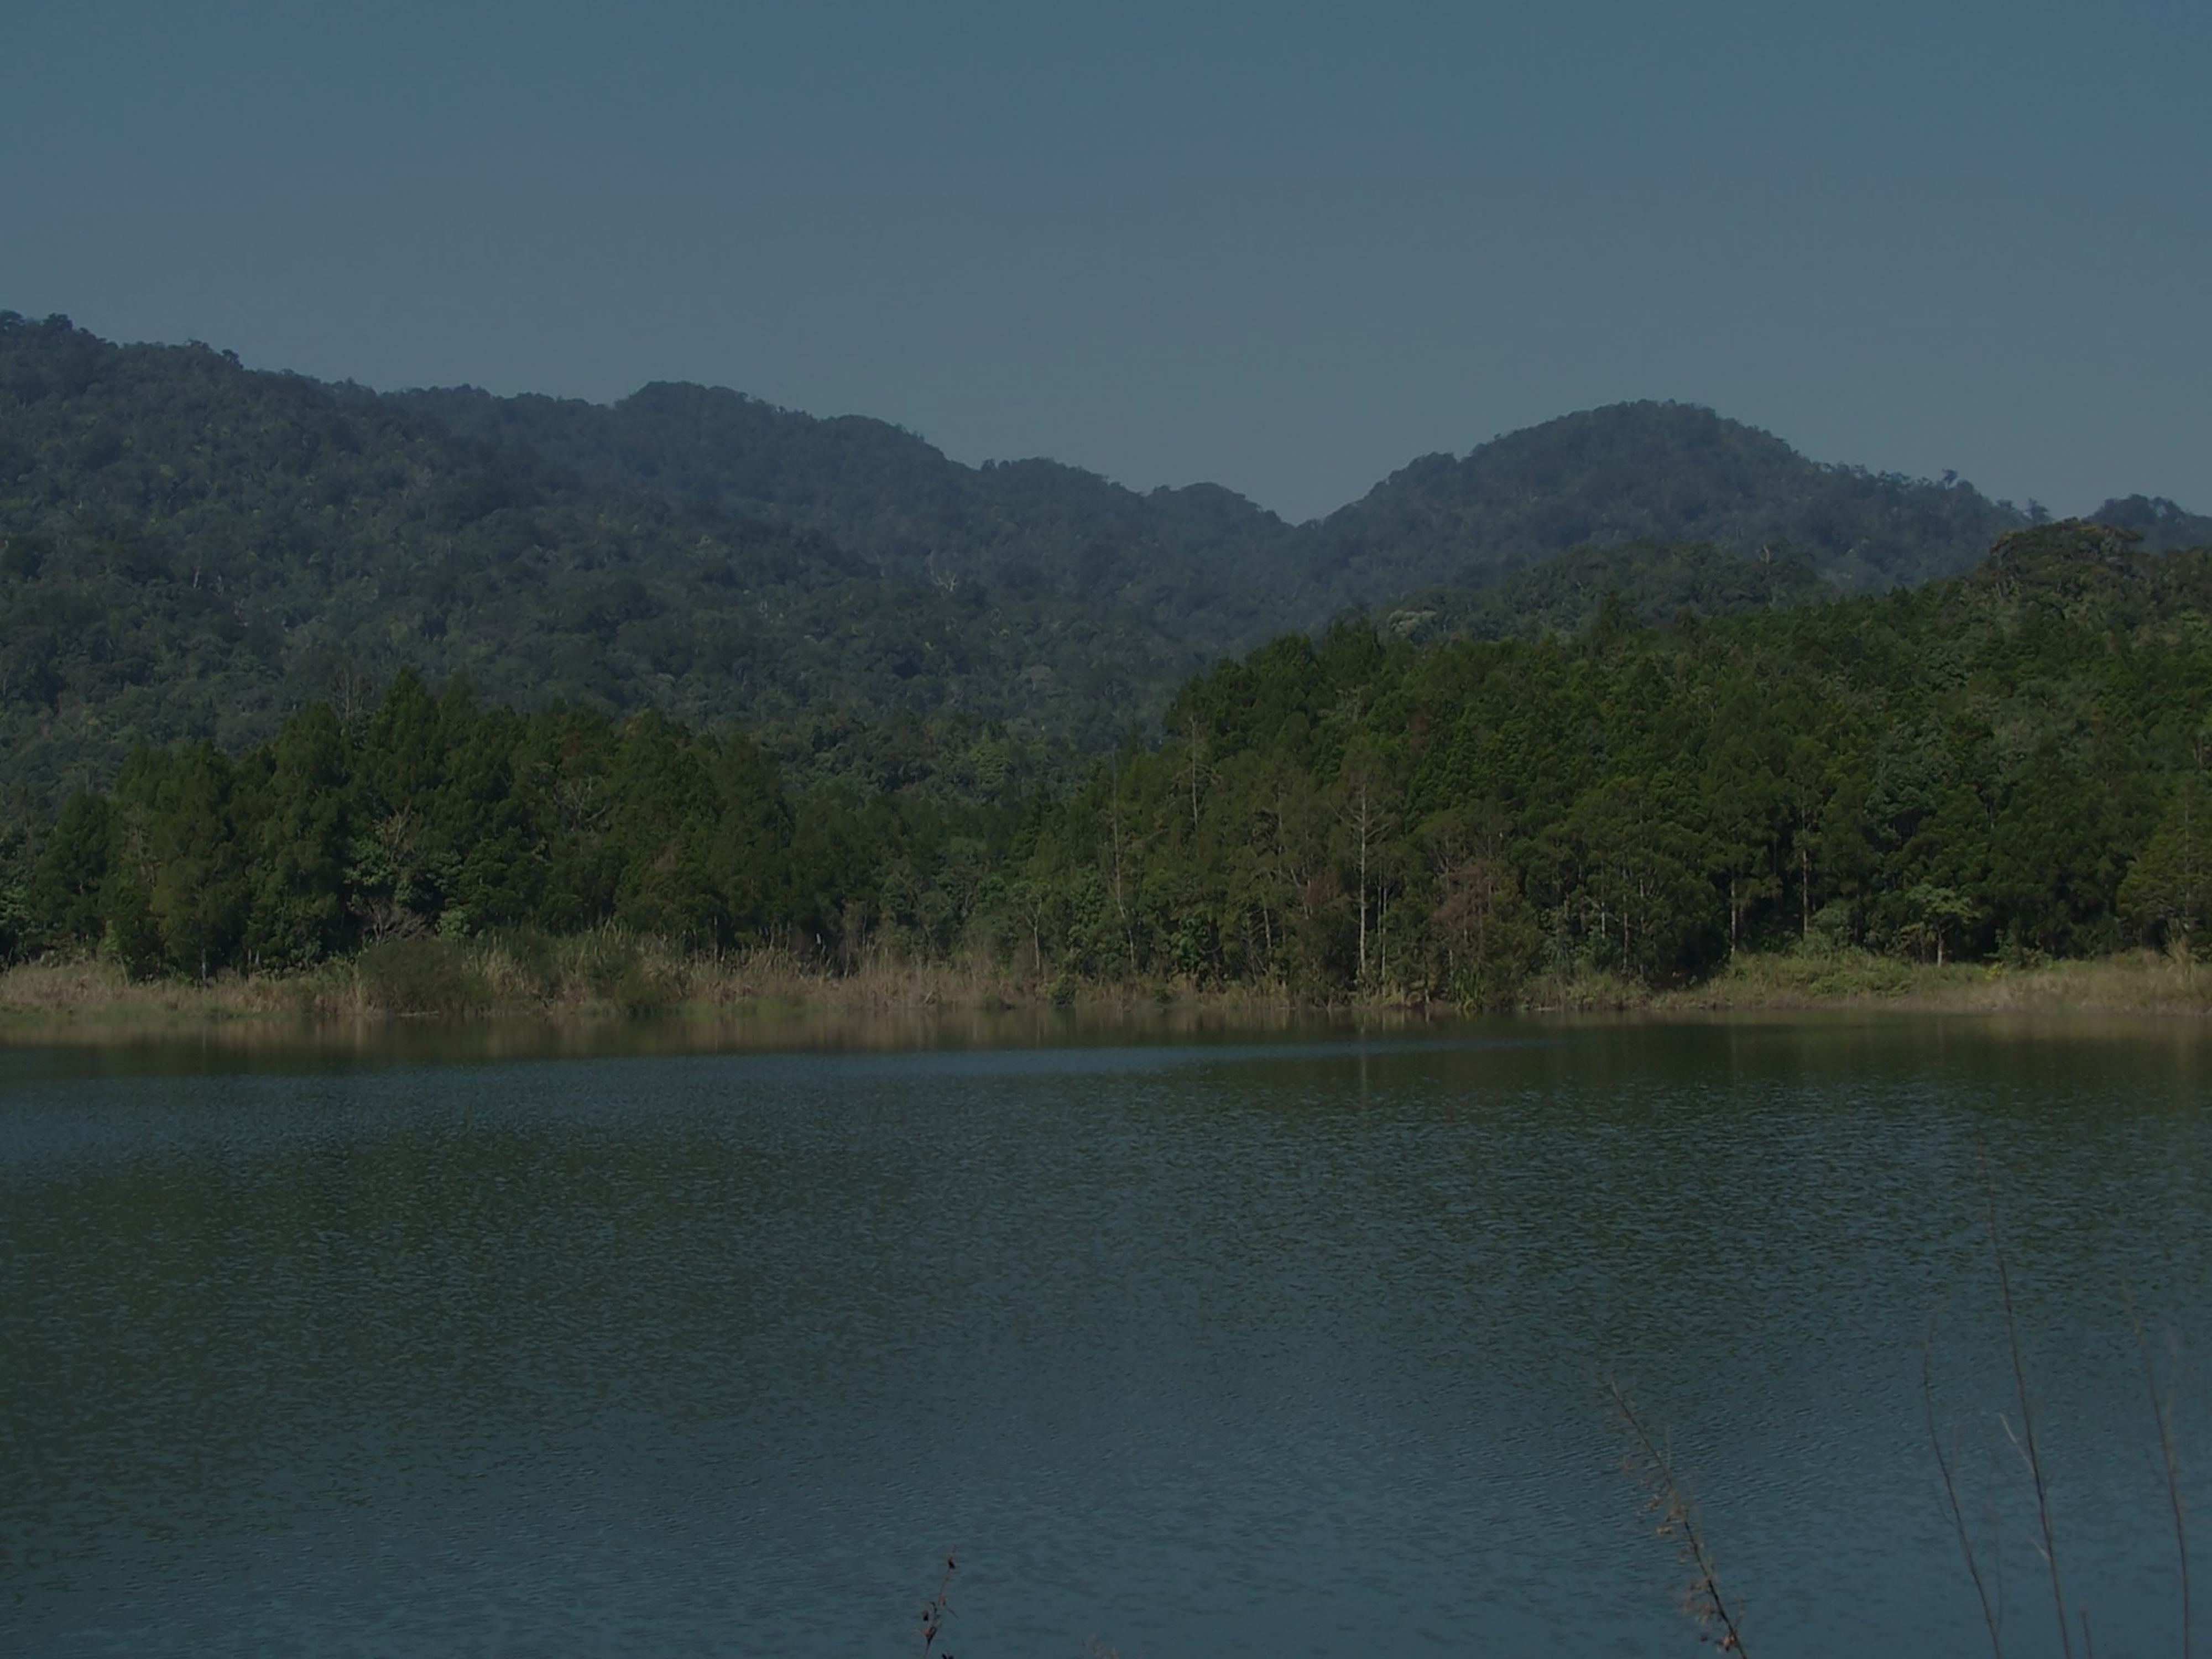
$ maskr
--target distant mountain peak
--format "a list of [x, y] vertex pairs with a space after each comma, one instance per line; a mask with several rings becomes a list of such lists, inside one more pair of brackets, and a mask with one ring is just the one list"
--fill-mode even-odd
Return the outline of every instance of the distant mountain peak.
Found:
[[2192, 514], [2169, 499], [2136, 495], [2108, 500], [2089, 516], [2094, 521], [2136, 532], [2146, 551], [2160, 552], [2184, 547], [2212, 545], [2212, 517]]
[[1336, 597], [1433, 586], [1480, 587], [1505, 570], [1554, 558], [1576, 547], [1638, 542], [1702, 542], [1739, 555], [1787, 550], [1844, 588], [1879, 588], [1968, 568], [1997, 535], [2027, 522], [2021, 514], [1965, 485], [1910, 479], [1811, 461], [1775, 434], [1690, 403], [1639, 400], [1578, 411], [1499, 436], [1460, 457], [1431, 454], [1408, 464], [1359, 501], [1321, 521], [1310, 539], [1315, 586]]

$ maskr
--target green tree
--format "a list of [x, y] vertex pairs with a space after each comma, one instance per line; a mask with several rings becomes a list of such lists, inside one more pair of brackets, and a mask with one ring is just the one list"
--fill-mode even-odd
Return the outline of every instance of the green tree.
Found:
[[1353, 739], [1340, 765], [1334, 797], [1339, 837], [1339, 854], [1355, 908], [1355, 979], [1363, 987], [1370, 982], [1370, 925], [1395, 873], [1389, 846], [1397, 830], [1401, 790], [1391, 760], [1374, 741], [1364, 736]]
[[2184, 774], [2151, 840], [2130, 866], [2118, 894], [2119, 911], [2142, 938], [2191, 951], [2195, 936], [2212, 912], [2212, 793], [2200, 771]]
[[259, 805], [245, 946], [250, 961], [280, 967], [312, 963], [343, 946], [348, 925], [343, 889], [348, 835], [347, 809], [350, 781], [348, 750], [337, 717], [329, 705], [318, 702], [289, 720], [266, 751], [265, 771], [259, 782]]
[[1422, 834], [1435, 874], [1435, 903], [1428, 919], [1440, 957], [1438, 978], [1446, 994], [1462, 1003], [1484, 1006], [1509, 1006], [1516, 990], [1536, 965], [1543, 937], [1508, 855], [1507, 819], [1492, 803], [1479, 803], [1466, 811], [1439, 815], [1423, 826]]
[[114, 860], [115, 824], [107, 796], [81, 787], [72, 792], [45, 837], [30, 881], [27, 903], [29, 938], [48, 945], [91, 945], [98, 943], [106, 931], [105, 896]]
[[149, 769], [137, 806], [146, 816], [153, 878], [147, 890], [148, 904], [170, 966], [203, 979], [233, 959], [245, 929], [250, 897], [244, 854], [234, 818], [233, 763], [210, 744], [200, 744]]

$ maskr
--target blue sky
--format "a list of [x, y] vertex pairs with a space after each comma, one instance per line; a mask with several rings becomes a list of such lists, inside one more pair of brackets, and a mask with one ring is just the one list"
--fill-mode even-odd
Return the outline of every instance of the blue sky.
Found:
[[68, 6], [11, 18], [0, 64], [0, 308], [67, 313], [111, 337], [209, 340], [261, 365], [387, 386], [458, 382], [611, 399], [653, 378], [723, 383], [796, 408], [894, 419], [966, 460], [1048, 453], [1139, 487], [1215, 479], [1297, 518], [1352, 500], [1399, 464], [1579, 408], [1641, 396], [1692, 400], [1772, 429], [1817, 458], [1931, 475], [1953, 468], [1993, 493], [2073, 512], [2137, 489], [2212, 512], [2212, 6], [1550, 3], [1543, 5], [572, 4]]

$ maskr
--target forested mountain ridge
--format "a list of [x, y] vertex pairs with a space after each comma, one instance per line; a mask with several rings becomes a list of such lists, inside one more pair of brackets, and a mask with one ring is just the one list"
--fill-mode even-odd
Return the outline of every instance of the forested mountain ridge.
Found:
[[585, 479], [610, 488], [651, 489], [675, 499], [821, 532], [868, 559], [886, 575], [907, 580], [976, 580], [994, 589], [1052, 592], [1086, 603], [1122, 601], [1152, 613], [1164, 627], [1224, 650], [1297, 623], [1279, 602], [1291, 545], [1290, 526], [1235, 493], [1211, 483], [1139, 494], [1079, 468], [1041, 459], [966, 467], [905, 429], [865, 416], [812, 417], [722, 388], [657, 382], [611, 405], [528, 395], [501, 398], [467, 386], [389, 393], [388, 399], [465, 435], [514, 446], [558, 461]]
[[466, 434], [525, 446], [605, 483], [642, 487], [823, 532], [896, 569], [964, 573], [1001, 584], [1019, 570], [1075, 598], [1112, 597], [1193, 623], [1209, 640], [1237, 645], [1425, 591], [1475, 592], [1579, 546], [1700, 541], [1742, 557], [1788, 556], [1812, 567], [1838, 591], [1871, 590], [1962, 571], [2031, 515], [1955, 481], [1935, 483], [1813, 463], [1774, 436], [1693, 405], [1639, 402], [1581, 412], [1495, 439], [1467, 454], [1422, 457], [1328, 517], [1293, 527], [1231, 492], [1207, 485], [1140, 494], [1050, 460], [961, 466], [912, 434], [861, 416], [821, 420], [722, 390], [659, 383], [611, 406], [454, 389], [394, 394], [398, 401]]
[[1480, 587], [1516, 568], [1542, 562], [1575, 547], [1650, 540], [1706, 543], [1741, 556], [1785, 555], [1806, 562], [1841, 591], [1873, 591], [1960, 572], [1978, 561], [1998, 536], [2027, 524], [2030, 516], [1956, 481], [1936, 483], [1814, 463], [1775, 436], [1693, 405], [1650, 402], [1619, 404], [1575, 414], [1501, 437], [1460, 458], [1439, 453], [1414, 461], [1356, 501], [1309, 529], [1311, 580], [1322, 610], [1364, 592]]
[[9, 784], [48, 788], [66, 776], [107, 776], [133, 744], [204, 736], [234, 750], [269, 735], [288, 711], [319, 695], [344, 699], [410, 665], [437, 682], [461, 674], [489, 698], [527, 705], [562, 697], [616, 711], [655, 705], [687, 721], [816, 722], [844, 710], [875, 721], [958, 714], [1073, 740], [1107, 741], [1206, 660], [1128, 606], [891, 574], [829, 538], [643, 490], [597, 487], [528, 449], [471, 441], [375, 395], [248, 369], [206, 347], [113, 346], [67, 324], [0, 315], [0, 750]]
[[2138, 535], [2143, 551], [2157, 552], [2212, 545], [2212, 516], [2191, 514], [2168, 499], [2136, 495], [2107, 501], [2087, 517], [2094, 521], [2128, 530]]
[[[562, 699], [614, 714], [653, 707], [695, 726], [740, 719], [801, 775], [902, 779], [914, 755], [1006, 742], [1023, 752], [1106, 744], [1158, 716], [1184, 678], [1228, 653], [1364, 609], [1412, 640], [1581, 631], [1613, 595], [1632, 619], [1766, 609], [1960, 564], [2021, 516], [1961, 485], [1919, 483], [1815, 465], [1768, 435], [1686, 405], [1625, 405], [1571, 417], [1407, 469], [1329, 519], [1295, 526], [1214, 485], [1140, 494], [1049, 460], [964, 467], [898, 428], [857, 417], [822, 421], [696, 386], [656, 385], [612, 407], [461, 391], [390, 395], [249, 369], [206, 346], [116, 346], [67, 323], [0, 313], [0, 787], [48, 796], [70, 779], [109, 776], [134, 744], [204, 738], [240, 750], [314, 696], [357, 702], [404, 667], [526, 709]], [[2163, 545], [2207, 525], [2170, 503], [2132, 497], [2110, 504]]]

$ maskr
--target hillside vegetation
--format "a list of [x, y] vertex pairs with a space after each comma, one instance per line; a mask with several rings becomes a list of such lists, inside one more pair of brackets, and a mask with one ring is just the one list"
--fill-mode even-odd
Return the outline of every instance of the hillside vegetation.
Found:
[[603, 486], [638, 489], [819, 532], [903, 574], [961, 573], [994, 586], [1030, 580], [1076, 598], [1117, 599], [1190, 624], [1222, 647], [1318, 627], [1345, 609], [1372, 608], [1422, 589], [1479, 589], [1577, 547], [1697, 541], [1744, 558], [1795, 558], [1842, 590], [1876, 589], [1964, 570], [2028, 515], [1955, 481], [1939, 484], [1810, 462], [1778, 439], [1692, 405], [1640, 402], [1565, 416], [1494, 441], [1464, 456], [1426, 456], [1328, 517], [1296, 527], [1216, 485], [1138, 493], [1049, 460], [964, 467], [902, 429], [858, 416], [821, 421], [722, 390], [658, 383], [611, 406], [531, 396], [501, 398], [466, 388], [400, 394], [397, 401], [456, 432], [547, 456]]
[[2212, 517], [2190, 513], [2168, 499], [2138, 495], [2108, 500], [2089, 517], [2094, 521], [2130, 531], [2137, 536], [2142, 550], [2154, 553], [2212, 544]]
[[312, 706], [240, 757], [206, 744], [138, 752], [111, 788], [83, 790], [0, 848], [0, 951], [95, 951], [142, 975], [306, 965], [380, 942], [489, 939], [520, 961], [557, 936], [611, 927], [711, 953], [767, 947], [834, 969], [878, 960], [985, 963], [1032, 988], [1103, 982], [1267, 987], [1299, 995], [1513, 1003], [1537, 982], [1680, 986], [1753, 950], [1874, 953], [1933, 963], [2093, 957], [2134, 942], [2187, 955], [2212, 913], [2212, 549], [2150, 556], [2124, 532], [2071, 522], [2012, 534], [1972, 574], [1921, 588], [1646, 627], [1611, 606], [1583, 634], [1417, 644], [1363, 623], [1282, 638], [1189, 683], [1171, 704], [1157, 747], [1130, 741], [1067, 788], [984, 738], [966, 754], [960, 790], [864, 792], [795, 782], [744, 738], [561, 706], [524, 714], [403, 676], [372, 710]]
[[1461, 458], [1437, 454], [1413, 462], [1361, 499], [1308, 529], [1310, 601], [1326, 610], [1365, 593], [1474, 586], [1584, 544], [1607, 546], [1638, 540], [1701, 541], [1737, 556], [1800, 559], [1840, 590], [1871, 591], [1960, 572], [1979, 559], [1998, 536], [2027, 524], [2028, 515], [1954, 480], [1939, 483], [1811, 462], [1776, 437], [1693, 405], [1644, 402], [1583, 411], [1502, 437]]
[[[656, 385], [611, 407], [455, 390], [389, 395], [252, 370], [207, 347], [115, 346], [67, 323], [0, 317], [0, 813], [49, 810], [71, 782], [111, 779], [136, 746], [206, 739], [232, 755], [274, 736], [288, 714], [319, 698], [354, 720], [404, 669], [524, 711], [562, 703], [615, 717], [651, 708], [694, 730], [742, 725], [799, 787], [838, 779], [866, 792], [922, 784], [986, 741], [1066, 780], [1077, 756], [1153, 726], [1188, 677], [1228, 655], [1361, 611], [1410, 641], [1578, 633], [1608, 609], [1632, 621], [1768, 610], [1962, 568], [2022, 516], [1959, 483], [1930, 484], [1814, 465], [1768, 435], [1686, 405], [1631, 404], [1565, 418], [1454, 457], [1421, 460], [1330, 518], [1296, 527], [1213, 485], [1139, 494], [1053, 461], [960, 466], [915, 436], [869, 419], [816, 420], [723, 391]], [[2130, 497], [2110, 507], [2163, 545], [2203, 526], [2172, 503]]]
[[529, 705], [563, 697], [609, 711], [655, 707], [689, 722], [745, 720], [815, 732], [848, 714], [1008, 722], [1029, 734], [1106, 742], [1206, 659], [1130, 609], [891, 573], [830, 538], [644, 491], [599, 489], [532, 453], [459, 439], [398, 404], [286, 376], [252, 373], [206, 347], [112, 347], [66, 325], [0, 316], [0, 767], [18, 787], [110, 776], [135, 744], [204, 737], [230, 750], [270, 736], [287, 713], [320, 696], [347, 711], [404, 666], [441, 682], [462, 675], [487, 698]]
[[967, 580], [995, 592], [1049, 593], [1085, 604], [1125, 603], [1152, 617], [1164, 631], [1226, 650], [1302, 623], [1281, 602], [1291, 548], [1290, 526], [1239, 495], [1213, 484], [1139, 494], [1075, 467], [1042, 459], [965, 467], [908, 431], [863, 416], [819, 419], [718, 388], [659, 383], [610, 406], [528, 395], [501, 398], [467, 388], [397, 393], [388, 400], [460, 434], [552, 460], [602, 489], [653, 491], [665, 498], [815, 532], [853, 550], [884, 574], [912, 581]]
[[1577, 633], [1607, 613], [1648, 623], [1690, 616], [1710, 617], [1750, 611], [1770, 611], [1836, 597], [1835, 591], [1806, 562], [1794, 558], [1743, 559], [1703, 543], [1635, 542], [1616, 546], [1580, 546], [1506, 576], [1487, 589], [1441, 589], [1414, 595], [1385, 613], [1382, 620], [1391, 632], [1418, 642], [1460, 638], [1486, 639]]

